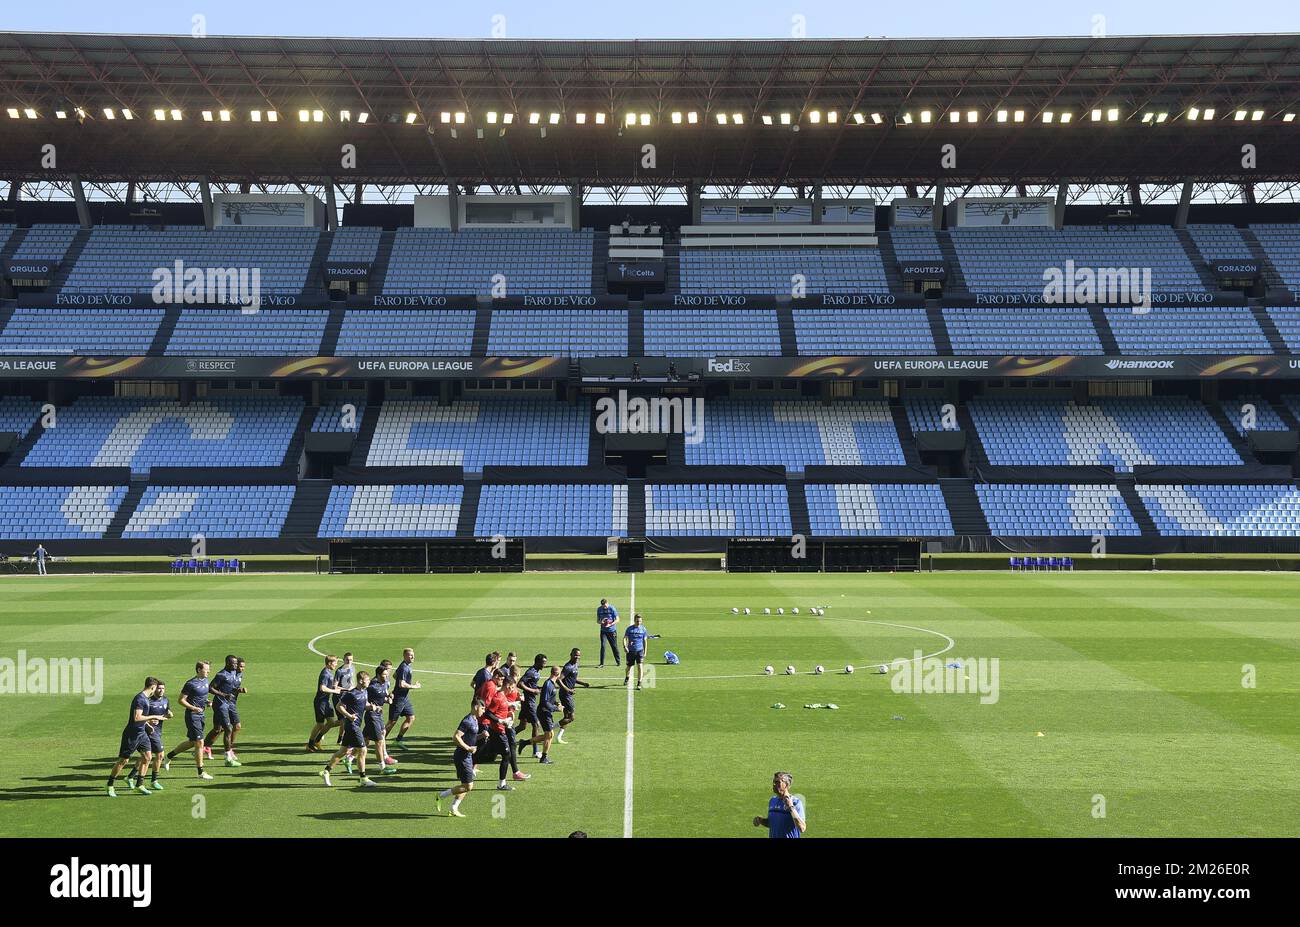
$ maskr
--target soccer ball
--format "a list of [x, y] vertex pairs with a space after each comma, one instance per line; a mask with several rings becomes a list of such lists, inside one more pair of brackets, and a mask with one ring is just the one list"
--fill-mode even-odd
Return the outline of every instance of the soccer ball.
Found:
[[881, 664], [878, 668], [878, 674], [887, 674], [889, 670], [889, 666], [885, 664]]
[[746, 615], [750, 615], [751, 613], [751, 609], [747, 607], [746, 606], [743, 610], [743, 614]]
[[795, 667], [792, 665], [788, 665], [785, 669], [785, 675], [794, 675], [796, 671]]
[[784, 615], [784, 608], [782, 607], [778, 607], [777, 612], [778, 615]]
[[739, 610], [736, 606], [731, 608], [731, 613], [734, 614], [739, 614]]
[[855, 670], [854, 666], [850, 664], [845, 666], [844, 672], [847, 674], [853, 674]]
[[815, 606], [812, 610], [815, 615], [820, 616], [824, 615], [824, 609]]
[[771, 676], [774, 672], [774, 667], [770, 665], [766, 665], [764, 669], [764, 675]]
[[766, 615], [770, 615], [771, 611], [770, 607], [765, 607], [763, 610], [763, 614]]
[[825, 670], [823, 665], [816, 665], [814, 671], [814, 673], [819, 675], [824, 673]]
[[801, 612], [800, 611], [798, 607], [793, 607], [792, 610], [792, 614], [797, 615]]

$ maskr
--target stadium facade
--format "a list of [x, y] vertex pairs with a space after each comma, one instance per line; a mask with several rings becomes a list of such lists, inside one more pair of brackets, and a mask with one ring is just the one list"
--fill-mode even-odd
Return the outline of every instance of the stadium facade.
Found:
[[[1294, 35], [1026, 40], [723, 42], [497, 42], [172, 38], [0, 34], [0, 181], [9, 188], [0, 216], [0, 552], [193, 557], [328, 551], [332, 541], [392, 545], [412, 565], [460, 539], [518, 538], [529, 551], [604, 551], [612, 539], [645, 540], [651, 550], [740, 553], [739, 538], [805, 538], [885, 567], [907, 548], [1023, 554], [1300, 551], [1300, 206], [1263, 200], [1300, 180], [1300, 38]], [[1106, 183], [1126, 192], [1110, 206], [1079, 203], [1077, 192]], [[192, 204], [147, 198], [159, 185], [193, 192]], [[415, 186], [413, 203], [382, 202], [385, 188]], [[621, 199], [630, 186], [651, 191], [649, 203]]]

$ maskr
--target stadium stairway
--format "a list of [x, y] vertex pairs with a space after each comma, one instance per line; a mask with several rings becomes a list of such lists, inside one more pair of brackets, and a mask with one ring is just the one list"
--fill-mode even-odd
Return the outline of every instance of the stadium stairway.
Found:
[[1217, 289], [1217, 281], [1207, 262], [1186, 228], [1175, 228], [1175, 234], [1204, 285], [1212, 292]]
[[463, 492], [461, 500], [456, 531], [457, 537], [471, 537], [475, 536], [477, 516], [482, 490], [482, 473], [464, 473]]
[[1220, 402], [1207, 402], [1205, 406], [1210, 415], [1218, 425], [1244, 463], [1253, 464], [1258, 462], [1251, 450], [1248, 442], [1237, 430], [1229, 419]]
[[18, 443], [10, 454], [6, 462], [5, 467], [15, 467], [20, 466], [23, 460], [45, 432], [38, 421], [25, 436], [21, 437]]
[[950, 355], [954, 353], [942, 309], [937, 307], [927, 307], [925, 311], [938, 355]]
[[939, 479], [939, 484], [949, 513], [955, 535], [989, 535], [991, 532], [972, 480], [963, 478]]
[[[16, 306], [7, 306], [0, 302], [0, 332], [3, 332], [11, 319]], [[3, 266], [3, 261], [0, 259], [0, 266]]]
[[646, 531], [645, 481], [641, 479], [629, 479], [627, 483], [628, 497], [627, 528], [627, 536], [633, 538], [645, 538]]
[[373, 263], [368, 291], [381, 294], [390, 263], [395, 237], [395, 231], [383, 231], [380, 236], [375, 259]]
[[381, 410], [381, 403], [373, 402], [367, 404], [363, 413], [358, 432], [348, 464], [353, 467], [362, 467], [366, 466], [371, 445]]
[[477, 308], [471, 346], [471, 355], [475, 357], [483, 357], [487, 356], [490, 334], [492, 311], [490, 307], [481, 305]]
[[1280, 275], [1270, 260], [1267, 253], [1252, 230], [1247, 227], [1239, 227], [1238, 231], [1245, 242], [1254, 260], [1259, 262], [1267, 286], [1283, 286]]
[[333, 232], [327, 231], [321, 231], [318, 236], [318, 240], [308, 271], [305, 287], [309, 291], [325, 293], [326, 289], [325, 267], [333, 240]]
[[295, 473], [300, 473], [305, 446], [305, 436], [311, 428], [318, 410], [316, 406], [306, 405], [303, 410], [295, 430], [294, 435], [287, 448], [284, 460], [284, 466], [291, 468]]
[[891, 293], [902, 293], [904, 287], [899, 270], [899, 264], [890, 233], [877, 231], [879, 253], [880, 252], [888, 288]]
[[1088, 309], [1090, 319], [1102, 345], [1105, 355], [1109, 356], [1118, 355], [1122, 353], [1107, 318], [1103, 307], [1096, 304], [1089, 304]]
[[18, 228], [12, 232], [9, 240], [0, 251], [0, 265], [11, 258], [17, 251], [27, 234], [28, 229]]
[[598, 231], [593, 234], [592, 261], [592, 294], [608, 294], [607, 264], [609, 249], [609, 231]]
[[786, 484], [791, 522], [792, 533], [802, 535], [806, 537], [810, 535], [812, 530], [805, 488], [805, 482], [802, 474], [788, 474], [786, 478]]
[[164, 308], [163, 318], [156, 332], [148, 350], [149, 356], [163, 356], [172, 337], [181, 315], [181, 306], [169, 306]]
[[947, 272], [947, 279], [944, 286], [944, 295], [964, 294], [969, 292], [955, 248], [949, 233], [945, 230], [940, 230], [935, 233], [945, 260]]
[[294, 497], [284, 522], [279, 537], [284, 538], [313, 538], [317, 537], [333, 484], [331, 480], [301, 480], [297, 484]]
[[896, 400], [890, 404], [890, 410], [907, 465], [920, 467], [922, 463], [906, 411], [900, 402]]
[[603, 467], [605, 463], [605, 445], [604, 436], [597, 427], [598, 414], [593, 401], [590, 413], [589, 424], [589, 450], [588, 467]]
[[676, 294], [680, 292], [680, 243], [669, 244], [666, 240], [664, 244], [665, 275], [664, 294]]
[[343, 322], [346, 312], [346, 306], [342, 304], [337, 304], [330, 307], [328, 320], [327, 320], [319, 350], [319, 355], [323, 357], [331, 357], [335, 356]]
[[103, 536], [107, 540], [120, 540], [149, 484], [147, 477], [139, 477], [133, 475], [127, 494], [118, 508]]
[[69, 246], [53, 279], [49, 289], [53, 292], [61, 291], [68, 277], [75, 266], [91, 235], [91, 229], [79, 229]]
[[799, 353], [795, 329], [793, 310], [790, 304], [786, 303], [776, 306], [778, 332], [781, 348], [781, 355], [785, 357], [797, 357]]
[[681, 434], [671, 434], [667, 436], [666, 449], [667, 462], [669, 466], [686, 466], [685, 441], [685, 436]]
[[639, 306], [629, 306], [628, 313], [628, 356], [632, 358], [643, 357], [645, 340], [644, 336], [645, 328], [645, 318], [644, 309]]
[[1159, 531], [1155, 523], [1135, 487], [1135, 482], [1131, 474], [1117, 476], [1116, 484], [1122, 497], [1128, 507], [1141, 531], [1142, 538], [1153, 540], [1160, 537]]
[[1281, 419], [1288, 430], [1300, 432], [1300, 419], [1294, 414], [1286, 403], [1278, 401], [1270, 401], [1270, 406]]
[[983, 446], [977, 429], [968, 408], [963, 404], [957, 404], [957, 423], [966, 436], [966, 446], [970, 460], [977, 466], [989, 466], [989, 460], [986, 451]]
[[1258, 304], [1249, 306], [1256, 321], [1269, 343], [1271, 350], [1275, 353], [1282, 355], [1290, 354], [1290, 350], [1278, 329], [1273, 319], [1269, 314], [1264, 306]]

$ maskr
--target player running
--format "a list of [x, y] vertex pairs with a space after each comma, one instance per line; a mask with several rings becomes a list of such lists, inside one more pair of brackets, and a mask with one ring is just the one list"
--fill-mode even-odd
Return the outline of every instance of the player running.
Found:
[[310, 733], [306, 746], [306, 752], [320, 752], [319, 744], [320, 740], [329, 729], [339, 723], [335, 710], [334, 703], [344, 690], [337, 684], [338, 656], [328, 654], [325, 658], [324, 666], [318, 678], [318, 683], [313, 702], [313, 708], [315, 723]]
[[[127, 723], [122, 732], [118, 758], [110, 773], [107, 783], [107, 796], [117, 798], [114, 782], [119, 774], [136, 752], [141, 752], [147, 765], [153, 759], [147, 727], [154, 721], [164, 720], [162, 716], [152, 714], [151, 701], [159, 681], [151, 676], [146, 678], [144, 687], [132, 700]], [[151, 794], [150, 790], [141, 783], [136, 787], [143, 794]]]
[[473, 678], [471, 684], [472, 689], [478, 698], [477, 694], [485, 682], [492, 678], [493, 673], [497, 668], [500, 662], [501, 656], [500, 651], [495, 651], [486, 655], [484, 667], [480, 668]]
[[332, 786], [330, 773], [339, 760], [347, 756], [350, 764], [352, 750], [357, 752], [359, 787], [373, 787], [377, 784], [366, 775], [366, 760], [367, 750], [363, 728], [363, 716], [368, 713], [368, 687], [370, 675], [363, 671], [357, 673], [355, 686], [340, 696], [337, 712], [341, 720], [341, 747], [326, 763], [320, 774], [326, 786]]
[[[336, 709], [342, 695], [354, 687], [356, 670], [353, 654], [346, 651], [336, 672], [335, 683], [340, 687], [340, 694], [332, 697], [333, 705]], [[342, 743], [342, 730], [340, 729], [336, 742]]]
[[390, 661], [384, 661], [377, 668], [367, 688], [368, 706], [364, 718], [363, 731], [366, 742], [374, 744], [376, 757], [381, 764], [383, 775], [396, 773], [396, 760], [390, 757], [387, 752], [383, 713], [385, 707], [391, 700], [389, 677], [391, 665]]
[[210, 781], [213, 777], [205, 771], [203, 764], [204, 758], [204, 741], [205, 713], [209, 697], [209, 679], [210, 665], [207, 661], [199, 660], [195, 666], [195, 676], [186, 682], [180, 694], [180, 702], [185, 711], [184, 716], [187, 740], [166, 754], [165, 766], [169, 768], [170, 761], [183, 751], [192, 747], [194, 751], [198, 777]]
[[421, 688], [422, 684], [413, 680], [414, 649], [408, 647], [403, 652], [403, 658], [394, 671], [392, 695], [393, 699], [389, 711], [389, 717], [385, 730], [385, 736], [391, 732], [399, 717], [403, 720], [394, 745], [399, 749], [406, 750], [407, 746], [404, 741], [404, 737], [414, 723], [415, 715], [409, 692]]
[[518, 683], [521, 700], [518, 725], [515, 729], [515, 735], [521, 733], [526, 725], [531, 725], [530, 739], [523, 743], [532, 745], [533, 757], [541, 756], [537, 744], [539, 730], [537, 712], [537, 699], [540, 693], [541, 682], [540, 673], [546, 667], [547, 655], [538, 653], [535, 657], [533, 665], [523, 673]]
[[559, 701], [564, 711], [555, 740], [561, 744], [566, 743], [563, 736], [567, 727], [574, 721], [576, 712], [575, 694], [578, 686], [589, 688], [589, 684], [578, 679], [581, 653], [580, 648], [572, 648], [569, 660], [562, 668], [559, 680]]
[[229, 654], [224, 668], [212, 679], [211, 690], [213, 694], [214, 726], [205, 739], [205, 754], [211, 756], [211, 747], [218, 733], [222, 733], [226, 767], [237, 767], [242, 765], [236, 757], [235, 748], [238, 733], [242, 728], [237, 708], [237, 698], [247, 691], [243, 684], [243, 671], [247, 663], [241, 658]]
[[626, 630], [624, 634], [624, 648], [626, 660], [626, 665], [624, 685], [628, 685], [633, 665], [637, 667], [637, 681], [636, 690], [641, 690], [644, 679], [646, 650], [647, 640], [658, 635], [650, 635], [640, 614], [634, 614], [633, 622]]
[[475, 776], [475, 765], [474, 758], [482, 737], [480, 721], [486, 709], [483, 701], [476, 698], [472, 702], [469, 714], [461, 721], [453, 735], [456, 747], [453, 753], [453, 759], [460, 785], [438, 792], [435, 798], [437, 810], [441, 812], [441, 799], [453, 796], [450, 814], [456, 817], [466, 817], [459, 809], [464, 796], [472, 789]]
[[608, 599], [602, 598], [596, 612], [599, 627], [600, 649], [600, 657], [598, 666], [603, 667], [605, 662], [605, 651], [608, 644], [616, 666], [620, 665], [620, 651], [617, 632], [618, 613], [615, 607], [608, 603]]
[[[142, 784], [144, 773], [148, 770], [151, 774], [150, 791], [162, 790], [163, 786], [159, 779], [159, 773], [164, 764], [164, 751], [162, 739], [162, 730], [163, 720], [156, 720], [147, 725], [146, 730], [149, 739], [152, 762], [147, 764], [142, 757], [139, 767], [128, 774], [127, 779], [128, 786], [132, 785], [132, 777], [137, 785]], [[169, 719], [173, 717], [168, 699], [165, 694], [165, 683], [158, 679], [154, 692], [150, 700], [150, 714], [161, 719]]]
[[522, 745], [541, 743], [542, 747], [539, 763], [549, 765], [553, 763], [548, 754], [554, 734], [553, 712], [560, 710], [558, 699], [560, 666], [552, 666], [549, 675], [540, 688], [539, 701], [536, 712], [537, 724], [542, 729], [540, 733], [523, 742]]
[[490, 762], [494, 759], [499, 759], [499, 791], [509, 791], [514, 788], [507, 781], [507, 772], [512, 769], [516, 780], [529, 778], [519, 772], [515, 755], [516, 744], [510, 732], [514, 719], [512, 713], [512, 704], [505, 691], [514, 685], [513, 678], [505, 676], [503, 671], [497, 669], [493, 684], [485, 684], [484, 689], [492, 689], [488, 699], [478, 699], [484, 702], [485, 708], [480, 725], [486, 727], [487, 734], [485, 754], [477, 758], [479, 762]]

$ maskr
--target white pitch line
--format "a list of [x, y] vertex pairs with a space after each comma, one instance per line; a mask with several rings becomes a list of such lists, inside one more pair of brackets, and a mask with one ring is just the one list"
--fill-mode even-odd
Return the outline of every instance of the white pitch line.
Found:
[[[631, 838], [633, 834], [633, 784], [634, 780], [633, 767], [634, 739], [633, 735], [634, 721], [634, 690], [630, 682], [630, 669], [627, 687], [627, 720], [625, 766], [623, 832], [623, 838]], [[635, 573], [632, 572], [629, 608], [629, 615], [635, 616]]]

